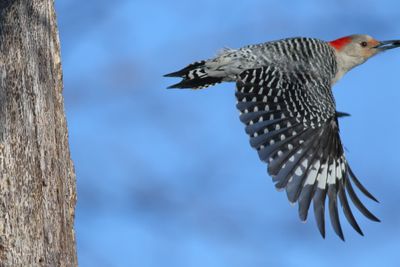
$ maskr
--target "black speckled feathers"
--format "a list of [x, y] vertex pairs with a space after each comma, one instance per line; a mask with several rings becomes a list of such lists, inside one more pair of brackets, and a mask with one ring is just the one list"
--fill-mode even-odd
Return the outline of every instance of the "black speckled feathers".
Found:
[[[236, 96], [238, 101], [237, 106], [241, 114], [240, 119], [246, 126], [245, 130], [250, 137], [250, 145], [258, 151], [260, 159], [268, 164], [268, 172], [272, 177], [277, 189], [285, 189], [290, 202], [298, 204], [299, 218], [305, 221], [312, 201], [317, 224], [322, 236], [325, 236], [325, 203], [327, 197], [330, 217], [333, 228], [340, 238], [344, 238], [338, 214], [338, 200], [339, 198], [345, 216], [354, 229], [359, 233], [363, 234], [353, 215], [347, 200], [347, 194], [359, 210], [368, 218], [375, 221], [379, 221], [361, 202], [353, 190], [351, 181], [369, 198], [376, 200], [359, 182], [350, 168], [345, 158], [339, 135], [338, 121], [333, 101], [315, 102], [309, 95], [315, 85], [306, 81], [301, 81], [271, 66], [243, 71], [238, 78]], [[325, 110], [331, 111], [326, 114]]]
[[176, 72], [167, 74], [168, 77], [181, 77], [183, 81], [168, 88], [203, 88], [224, 81], [236, 81], [237, 108], [240, 112], [240, 119], [245, 125], [245, 131], [250, 137], [250, 145], [257, 150], [260, 159], [268, 164], [268, 171], [278, 189], [284, 189], [290, 202], [298, 204], [299, 218], [305, 222], [312, 201], [314, 213], [320, 233], [325, 237], [325, 204], [328, 203], [328, 210], [333, 228], [337, 235], [344, 240], [343, 234], [339, 218], [338, 204], [340, 205], [347, 220], [358, 233], [363, 234], [350, 208], [348, 196], [359, 211], [372, 221], [379, 221], [362, 203], [353, 189], [353, 184], [370, 199], [377, 201], [360, 183], [347, 163], [339, 135], [338, 117], [348, 116], [347, 113], [337, 112], [331, 86], [336, 80], [338, 68], [334, 49], [324, 41], [311, 38], [290, 38], [257, 45], [251, 45], [236, 50], [226, 49], [213, 59], [196, 62]]

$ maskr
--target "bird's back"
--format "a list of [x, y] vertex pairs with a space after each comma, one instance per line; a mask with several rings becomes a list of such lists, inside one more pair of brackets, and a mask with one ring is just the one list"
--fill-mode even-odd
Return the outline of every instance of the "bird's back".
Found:
[[[179, 71], [165, 75], [175, 77], [182, 77], [183, 81], [170, 87], [173, 88], [192, 88], [197, 89], [206, 87], [224, 81], [231, 81], [236, 82], [241, 73], [249, 69], [254, 69], [271, 66], [283, 72], [292, 79], [299, 79], [307, 82], [322, 83], [326, 83], [330, 85], [337, 72], [336, 58], [334, 50], [327, 42], [313, 38], [290, 38], [253, 45], [246, 46], [238, 49], [224, 49], [215, 57], [207, 60], [196, 62]], [[310, 77], [313, 79], [306, 79]]]
[[240, 51], [249, 49], [256, 59], [256, 65], [250, 63], [245, 67], [249, 69], [271, 65], [288, 73], [292, 73], [296, 76], [306, 73], [320, 79], [325, 79], [330, 81], [336, 75], [337, 69], [334, 50], [327, 42], [313, 38], [307, 38], [297, 37], [278, 40], [255, 45], [246, 46], [237, 51]]

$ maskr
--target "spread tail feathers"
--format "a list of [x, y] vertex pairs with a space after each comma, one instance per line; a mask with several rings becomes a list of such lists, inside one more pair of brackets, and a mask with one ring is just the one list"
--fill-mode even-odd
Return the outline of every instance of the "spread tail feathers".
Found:
[[168, 87], [168, 89], [173, 88], [186, 88], [199, 89], [208, 87], [216, 84], [222, 82], [223, 77], [214, 77], [210, 76], [205, 65], [206, 61], [200, 61], [191, 64], [184, 68], [176, 72], [170, 73], [163, 76], [166, 77], [180, 77], [184, 80], [178, 83]]

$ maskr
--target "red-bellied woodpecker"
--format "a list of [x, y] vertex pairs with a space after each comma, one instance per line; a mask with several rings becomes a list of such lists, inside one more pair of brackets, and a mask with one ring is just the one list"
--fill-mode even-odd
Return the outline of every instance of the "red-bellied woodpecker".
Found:
[[348, 195], [356, 207], [368, 218], [374, 221], [380, 221], [362, 203], [354, 191], [352, 183], [363, 193], [372, 200], [377, 201], [364, 187], [356, 177], [346, 160], [339, 135], [338, 117], [349, 114], [337, 112], [331, 88], [345, 73], [380, 52], [400, 46], [400, 40], [380, 42], [367, 35], [352, 35], [329, 42], [311, 38], [291, 38], [248, 46], [238, 49], [226, 49], [214, 58], [193, 63], [179, 71], [165, 75], [169, 77], [180, 77], [184, 80], [168, 88], [186, 88], [199, 89], [225, 81], [236, 81], [237, 108], [240, 112], [240, 120], [246, 125], [245, 129], [250, 138], [250, 145], [256, 149], [261, 160], [268, 164], [268, 171], [278, 189], [285, 189], [290, 202], [298, 204], [299, 217], [302, 221], [306, 220], [311, 201], [313, 201], [314, 212], [320, 233], [325, 238], [325, 200], [327, 195], [331, 223], [337, 235], [344, 240], [338, 213], [338, 198], [345, 216], [351, 225], [358, 233], [363, 234], [351, 211], [347, 198]]

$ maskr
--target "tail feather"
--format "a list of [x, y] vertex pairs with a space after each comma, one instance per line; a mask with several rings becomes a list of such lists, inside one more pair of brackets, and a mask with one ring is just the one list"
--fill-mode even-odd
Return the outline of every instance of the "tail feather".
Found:
[[205, 78], [185, 79], [184, 79], [180, 82], [171, 86], [167, 87], [168, 89], [179, 88], [186, 88], [199, 89], [211, 86], [216, 84], [222, 82], [222, 78], [218, 77], [203, 77]]
[[206, 61], [198, 61], [200, 62], [195, 62], [180, 70], [175, 72], [164, 75], [164, 77], [180, 77], [184, 80], [178, 83], [168, 87], [168, 89], [175, 88], [187, 88], [198, 89], [208, 87], [216, 84], [222, 82], [223, 77], [215, 77], [211, 76], [207, 70], [205, 65]]
[[201, 67], [205, 65], [205, 61], [204, 60], [202, 61], [195, 62], [182, 69], [178, 71], [163, 75], [165, 76], [163, 77], [184, 77], [191, 71], [199, 67]]

